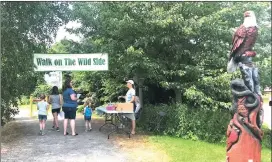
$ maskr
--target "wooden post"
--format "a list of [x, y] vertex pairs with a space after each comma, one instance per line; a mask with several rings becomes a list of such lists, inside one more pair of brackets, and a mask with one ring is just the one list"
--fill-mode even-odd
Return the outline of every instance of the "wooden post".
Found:
[[231, 86], [233, 97], [233, 106], [235, 109], [235, 113], [228, 126], [227, 131], [227, 162], [251, 162], [249, 161], [257, 162], [261, 162], [261, 151], [262, 147], [261, 144], [263, 135], [263, 131], [261, 129], [262, 122], [263, 116], [262, 101], [261, 96], [258, 96], [256, 92], [250, 91], [247, 87], [244, 80], [240, 79], [236, 79], [231, 81]]
[[31, 94], [30, 99], [30, 117], [32, 117], [32, 112], [33, 100], [33, 96]]

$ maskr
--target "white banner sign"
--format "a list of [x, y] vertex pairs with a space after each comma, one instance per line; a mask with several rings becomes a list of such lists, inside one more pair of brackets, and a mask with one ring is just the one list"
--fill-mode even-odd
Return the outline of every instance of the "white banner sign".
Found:
[[108, 70], [108, 54], [104, 53], [96, 53], [92, 54], [34, 54], [34, 59], [35, 71], [104, 71]]

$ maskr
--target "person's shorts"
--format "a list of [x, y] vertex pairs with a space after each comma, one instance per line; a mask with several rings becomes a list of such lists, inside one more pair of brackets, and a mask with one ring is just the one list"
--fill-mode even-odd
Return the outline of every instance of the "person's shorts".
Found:
[[54, 108], [56, 109], [52, 109], [52, 114], [55, 113], [59, 114], [60, 112], [60, 108]]
[[84, 116], [84, 120], [92, 121], [91, 120], [91, 116]]
[[63, 107], [64, 115], [65, 119], [75, 119], [76, 117], [76, 108], [73, 108]]
[[38, 115], [38, 119], [41, 120], [47, 120], [47, 115]]
[[124, 114], [122, 115], [132, 120], [135, 120], [135, 113], [131, 113], [129, 114]]

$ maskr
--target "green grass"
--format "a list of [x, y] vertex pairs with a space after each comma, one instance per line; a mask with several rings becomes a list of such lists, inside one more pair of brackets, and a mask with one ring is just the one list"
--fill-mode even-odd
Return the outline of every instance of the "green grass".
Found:
[[[205, 142], [199, 141], [186, 140], [184, 139], [166, 136], [153, 136], [149, 138], [150, 142], [152, 143], [156, 146], [165, 151], [170, 158], [172, 162], [225, 162], [226, 152], [226, 147], [225, 145], [213, 144]], [[271, 162], [271, 150], [267, 149], [263, 149], [262, 152], [262, 162]]]

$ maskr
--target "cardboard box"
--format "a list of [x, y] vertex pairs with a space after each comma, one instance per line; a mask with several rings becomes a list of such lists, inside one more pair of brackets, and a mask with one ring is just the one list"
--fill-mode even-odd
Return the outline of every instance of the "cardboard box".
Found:
[[118, 112], [122, 111], [120, 112], [124, 111], [129, 112], [133, 112], [133, 103], [119, 103], [117, 104], [116, 105], [116, 111], [120, 111]]

